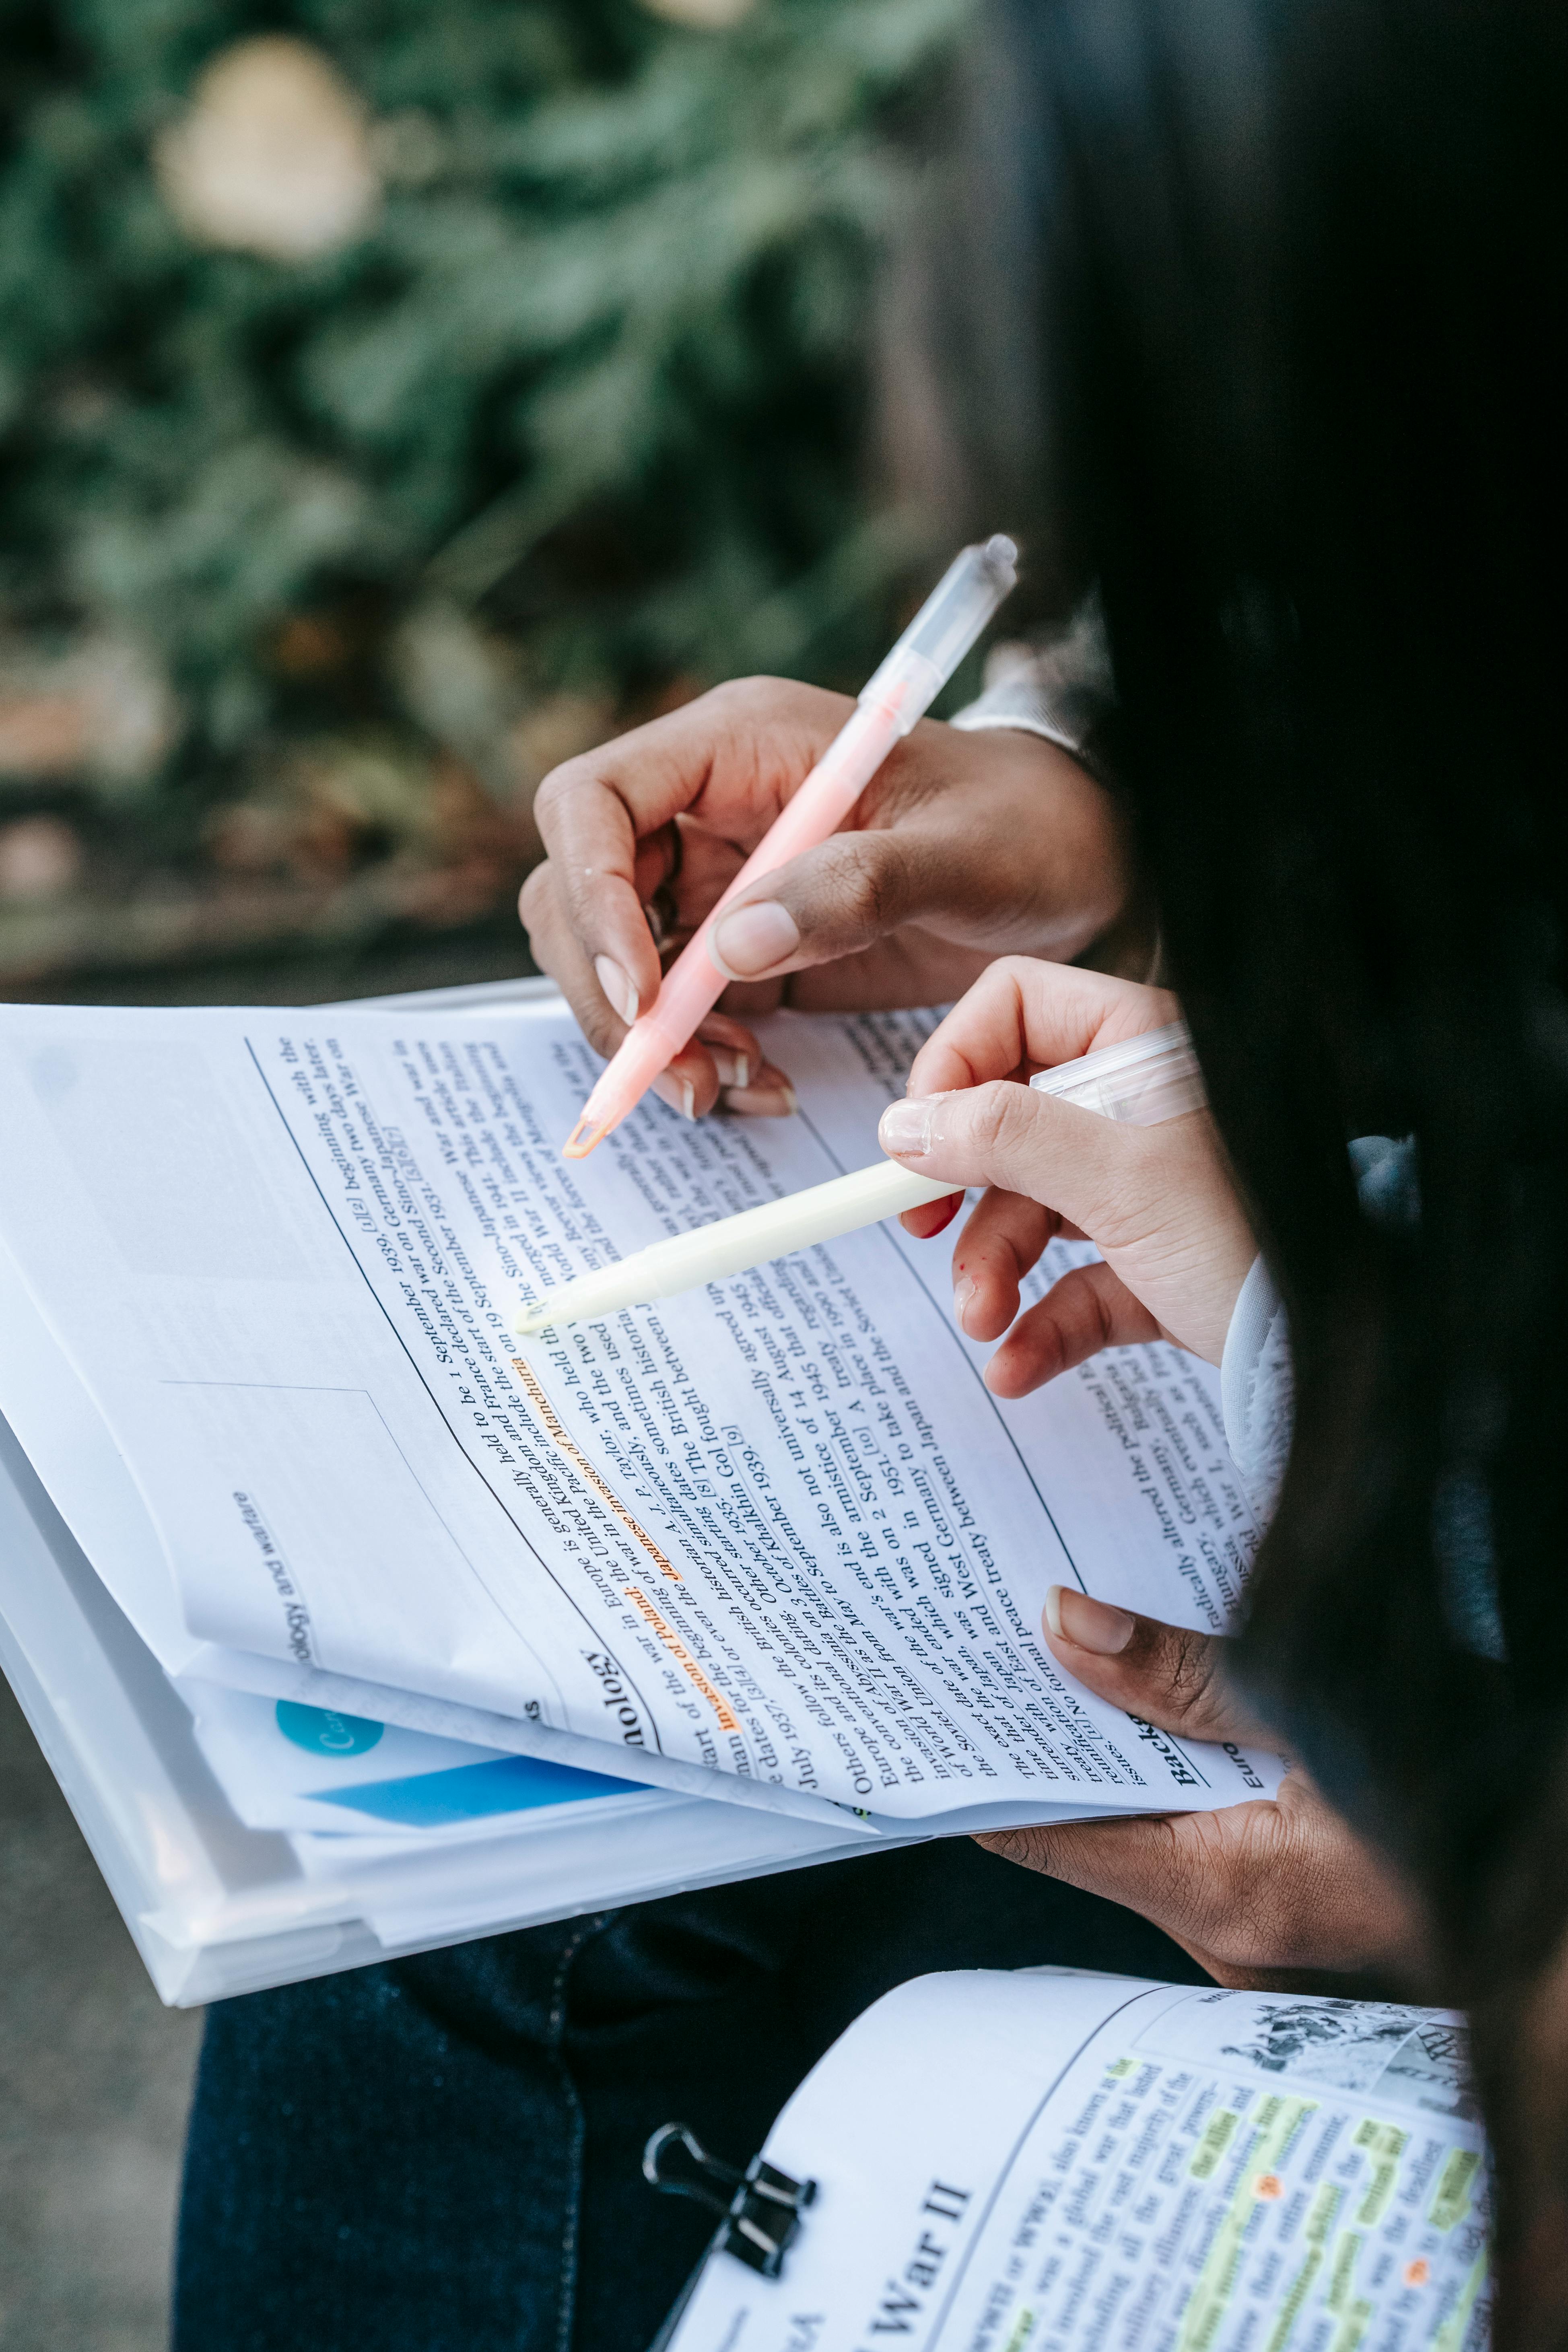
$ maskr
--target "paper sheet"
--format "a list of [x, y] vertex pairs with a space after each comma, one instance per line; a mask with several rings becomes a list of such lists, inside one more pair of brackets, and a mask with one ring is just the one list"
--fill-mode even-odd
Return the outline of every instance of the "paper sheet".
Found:
[[1157, 2352], [1480, 2352], [1488, 2324], [1485, 2155], [1466, 2088], [1461, 2021], [1442, 2012], [1388, 2004], [1179, 1988], [1063, 1971], [931, 1976], [900, 1987], [860, 2018], [796, 2093], [766, 2142], [768, 2160], [818, 2189], [777, 2281], [765, 2281], [728, 2252], [714, 2255], [675, 2332], [670, 2352], [859, 2352], [895, 2342], [906, 2352], [1046, 2352], [1048, 2347]]
[[193, 1714], [197, 1742], [240, 1821], [257, 1829], [409, 1839], [485, 1837], [588, 1808], [601, 1821], [608, 1805], [656, 1811], [679, 1800], [617, 1778], [577, 1771], [548, 1761], [400, 1728], [369, 1717], [285, 1700], [274, 1701], [193, 1679], [176, 1685]]
[[170, 1565], [142, 1496], [104, 1420], [28, 1289], [0, 1236], [0, 1408], [76, 1538], [116, 1601], [167, 1673], [189, 1670], [204, 1649], [185, 1625]]
[[1219, 1434], [1214, 1376], [1171, 1349], [1121, 1350], [1015, 1408], [990, 1400], [950, 1312], [944, 1253], [880, 1227], [696, 1295], [522, 1347], [506, 1328], [518, 1298], [667, 1232], [795, 1188], [874, 1157], [876, 1118], [923, 1033], [918, 1017], [778, 1023], [773, 1042], [802, 1095], [798, 1120], [688, 1126], [652, 1101], [580, 1168], [557, 1158], [595, 1065], [562, 1010], [536, 1005], [485, 1014], [0, 1011], [10, 1137], [0, 1168], [0, 1224], [37, 1305], [94, 1397], [160, 1530], [190, 1633], [222, 1650], [505, 1716], [573, 1761], [584, 1738], [619, 1750], [618, 1772], [820, 1813], [830, 1804], [893, 1822], [1227, 1802], [1276, 1784], [1269, 1759], [1176, 1743], [1104, 1707], [1060, 1676], [1036, 1632], [1046, 1584], [1067, 1580], [1173, 1620], [1222, 1624], [1239, 1594], [1256, 1530]]

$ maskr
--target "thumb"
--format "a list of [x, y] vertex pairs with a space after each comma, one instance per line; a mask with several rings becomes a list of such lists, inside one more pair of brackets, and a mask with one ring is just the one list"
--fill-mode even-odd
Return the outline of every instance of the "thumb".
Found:
[[1189, 1739], [1268, 1746], [1278, 1744], [1230, 1686], [1226, 1671], [1228, 1645], [1225, 1639], [1152, 1620], [1100, 1601], [1070, 1587], [1053, 1585], [1047, 1597], [1044, 1628], [1048, 1646], [1059, 1664], [1104, 1700], [1163, 1730]]
[[879, 1120], [879, 1139], [885, 1153], [917, 1172], [963, 1187], [992, 1186], [1050, 1207], [1104, 1247], [1114, 1244], [1128, 1199], [1130, 1176], [1139, 1168], [1146, 1147], [1144, 1132], [1005, 1079], [949, 1093], [906, 1098], [889, 1105]]
[[897, 929], [930, 898], [921, 882], [922, 855], [910, 841], [888, 830], [835, 835], [754, 883], [714, 924], [710, 950], [722, 971], [733, 981], [752, 982], [860, 952]]

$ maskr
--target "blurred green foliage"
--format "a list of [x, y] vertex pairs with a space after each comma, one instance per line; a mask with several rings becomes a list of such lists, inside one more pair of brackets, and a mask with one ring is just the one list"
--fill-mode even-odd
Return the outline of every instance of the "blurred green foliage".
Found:
[[[537, 695], [595, 695], [620, 708], [679, 674], [700, 680], [762, 666], [846, 677], [872, 659], [890, 584], [916, 552], [908, 520], [868, 514], [861, 466], [870, 261], [901, 182], [881, 131], [890, 110], [938, 69], [963, 0], [764, 0], [729, 31], [688, 30], [620, 0], [0, 0], [0, 622], [15, 642], [64, 644], [91, 629], [140, 639], [173, 681], [184, 718], [164, 774], [212, 790], [257, 743], [345, 725], [412, 723], [482, 760], [485, 734]], [[356, 93], [381, 195], [362, 229], [335, 249], [290, 259], [205, 245], [175, 218], [150, 160], [210, 61], [237, 42], [271, 33], [310, 43]]]

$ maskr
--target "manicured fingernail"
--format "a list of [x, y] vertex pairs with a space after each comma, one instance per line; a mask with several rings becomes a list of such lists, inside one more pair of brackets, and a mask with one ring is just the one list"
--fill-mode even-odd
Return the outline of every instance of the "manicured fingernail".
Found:
[[675, 1077], [666, 1072], [653, 1081], [652, 1092], [689, 1121], [696, 1118], [694, 1085], [690, 1080]]
[[[1135, 1631], [1136, 1620], [1130, 1612], [1095, 1600], [1073, 1588], [1056, 1587], [1057, 1620], [1052, 1629], [1058, 1637], [1100, 1655], [1116, 1655], [1126, 1648]], [[1049, 1601], [1047, 1597], [1047, 1623], [1049, 1620]]]
[[799, 943], [798, 927], [787, 909], [781, 902], [764, 901], [739, 908], [717, 924], [712, 936], [715, 953], [721, 966], [733, 977], [747, 978], [764, 972], [794, 953]]
[[594, 960], [594, 967], [604, 994], [621, 1018], [629, 1025], [637, 1020], [639, 1007], [638, 992], [623, 967], [608, 955], [598, 955]]
[[1058, 1583], [1047, 1587], [1043, 1611], [1046, 1626], [1052, 1638], [1060, 1641], [1063, 1637], [1060, 1605], [1063, 1589]]
[[764, 1069], [751, 1087], [729, 1088], [723, 1096], [724, 1108], [738, 1115], [758, 1117], [784, 1117], [793, 1115], [798, 1108], [797, 1098], [792, 1084], [779, 1073]]
[[727, 1046], [712, 1044], [709, 1046], [722, 1087], [744, 1089], [751, 1084], [751, 1061], [749, 1055]]
[[879, 1125], [879, 1140], [885, 1152], [894, 1157], [923, 1156], [929, 1150], [932, 1108], [932, 1099], [916, 1097], [893, 1102], [882, 1114]]
[[977, 1286], [973, 1279], [966, 1276], [960, 1276], [954, 1283], [953, 1300], [955, 1314], [961, 1328], [966, 1328], [966, 1318], [969, 1308], [977, 1295]]

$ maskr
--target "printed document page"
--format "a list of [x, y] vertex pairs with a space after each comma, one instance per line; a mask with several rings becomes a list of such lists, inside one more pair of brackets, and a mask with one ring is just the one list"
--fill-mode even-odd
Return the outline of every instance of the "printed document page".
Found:
[[796, 1119], [687, 1123], [650, 1100], [584, 1164], [558, 1156], [598, 1065], [563, 1008], [537, 1003], [479, 1013], [0, 1010], [7, 1149], [0, 1158], [0, 1239], [108, 1424], [160, 1532], [186, 1627], [198, 1642], [287, 1668], [409, 1691], [516, 1719], [547, 1748], [563, 1734], [597, 1742], [603, 1769], [799, 1811], [843, 1808], [889, 1824], [1233, 1802], [1277, 1784], [1269, 1759], [1176, 1742], [1104, 1706], [1059, 1675], [1037, 1631], [1046, 1587], [1064, 1580], [1183, 1622], [1222, 1625], [1237, 1600], [1257, 1531], [1220, 1434], [1215, 1375], [1168, 1347], [1119, 1350], [1016, 1406], [996, 1404], [952, 1317], [946, 1249], [879, 1226], [681, 1298], [521, 1343], [510, 1318], [545, 1287], [650, 1241], [874, 1160], [876, 1121], [929, 1024], [917, 1016], [778, 1021], [771, 1034], [803, 1102]]
[[898, 1988], [860, 2018], [792, 2098], [766, 2144], [769, 2162], [818, 2186], [778, 2279], [768, 2282], [727, 2252], [713, 2254], [674, 2331], [669, 2352], [1480, 2352], [1488, 2325], [1485, 2151], [1466, 2088], [1461, 2021], [1403, 2005], [1170, 1987], [1062, 1970], [930, 1976]]

